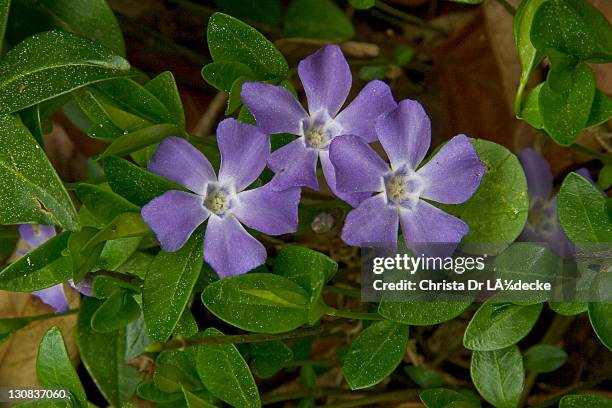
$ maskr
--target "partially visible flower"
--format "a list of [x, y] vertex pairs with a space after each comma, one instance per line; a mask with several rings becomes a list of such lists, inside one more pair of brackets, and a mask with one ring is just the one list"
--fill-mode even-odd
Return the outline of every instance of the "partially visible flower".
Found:
[[244, 191], [246, 187], [255, 181], [263, 170], [270, 151], [270, 139], [254, 127], [231, 119], [226, 119], [220, 123], [217, 129], [217, 140], [221, 155], [221, 163], [218, 180], [210, 163], [202, 153], [185, 140], [177, 137], [169, 137], [163, 140], [148, 164], [148, 169], [186, 188], [189, 192], [171, 190], [154, 199], [144, 206], [141, 213], [144, 220], [154, 232], [166, 252], [177, 252], [186, 242], [198, 226], [208, 220], [204, 241], [204, 257], [221, 278], [244, 273], [264, 263], [266, 259], [266, 251], [262, 244], [249, 234], [241, 224], [269, 235], [279, 235], [297, 231], [298, 213], [297, 208], [300, 198], [300, 188], [294, 188], [279, 192], [272, 190], [269, 184], [253, 189]]
[[[526, 175], [530, 205], [527, 223], [518, 240], [533, 242], [540, 242], [547, 243], [551, 249], [561, 256], [573, 253], [573, 246], [559, 223], [556, 211], [557, 200], [553, 192], [553, 175], [549, 163], [539, 154], [531, 148], [527, 148], [520, 151], [518, 155]], [[593, 183], [591, 176], [586, 169], [582, 168], [576, 172]]]
[[349, 66], [339, 47], [335, 45], [329, 45], [319, 50], [300, 62], [298, 66], [298, 73], [304, 87], [308, 103], [308, 113], [304, 109], [288, 90], [282, 87], [258, 82], [244, 83], [240, 96], [255, 118], [260, 129], [267, 134], [290, 133], [300, 137], [272, 153], [268, 160], [268, 167], [277, 174], [271, 182], [272, 189], [278, 191], [297, 186], [304, 186], [315, 190], [319, 188], [316, 172], [318, 158], [320, 158], [324, 175], [331, 190], [342, 199], [354, 206], [367, 197], [364, 193], [347, 194], [337, 190], [334, 170], [329, 159], [328, 147], [333, 138], [339, 135], [350, 134], [356, 135], [368, 142], [375, 142], [374, 121], [376, 117], [394, 108], [396, 104], [389, 88], [384, 82], [376, 80], [368, 83], [357, 96], [344, 110], [340, 111], [348, 96], [351, 86], [352, 78]]
[[[22, 240], [28, 248], [19, 249], [18, 254], [24, 256], [30, 251], [40, 246], [52, 238], [56, 235], [56, 231], [53, 226], [24, 224], [18, 226], [19, 233]], [[65, 312], [69, 309], [69, 305], [67, 301], [62, 283], [50, 287], [31, 292], [36, 296], [44, 303], [54, 308], [59, 313]], [[90, 279], [85, 278], [75, 286], [72, 280], [67, 281], [71, 286], [86, 296], [92, 296], [91, 285]]]
[[369, 146], [360, 138], [350, 135], [339, 136], [331, 143], [330, 152], [331, 161], [335, 167], [338, 189], [345, 192], [375, 194], [364, 201], [348, 214], [342, 233], [343, 240], [349, 245], [360, 246], [371, 244], [396, 245], [400, 222], [407, 247], [419, 252], [439, 253], [439, 249], [429, 245], [433, 243], [444, 243], [443, 253], [456, 246], [468, 232], [469, 228], [466, 223], [430, 204], [427, 200], [450, 204], [463, 203], [473, 195], [479, 186], [484, 173], [484, 168], [472, 144], [464, 134], [456, 136], [446, 143], [434, 157], [419, 168], [430, 146], [431, 140], [431, 126], [430, 121], [422, 106], [417, 101], [405, 100], [394, 110], [379, 117], [375, 124], [377, 135], [390, 161], [390, 166]]

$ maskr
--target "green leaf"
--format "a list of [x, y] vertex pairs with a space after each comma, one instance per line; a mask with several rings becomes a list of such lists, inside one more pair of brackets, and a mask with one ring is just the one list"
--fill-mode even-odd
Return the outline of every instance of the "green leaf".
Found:
[[608, 398], [602, 396], [584, 395], [567, 395], [562, 398], [559, 403], [559, 408], [612, 408], [612, 400]]
[[201, 73], [203, 78], [211, 85], [217, 89], [225, 92], [229, 94], [235, 81], [241, 77], [247, 77], [251, 78], [255, 76], [252, 70], [246, 65], [237, 61], [219, 61], [208, 64], [204, 66]]
[[601, 91], [597, 88], [595, 95], [592, 105], [590, 114], [585, 127], [591, 127], [600, 125], [608, 121], [612, 116], [612, 99], [611, 99]]
[[552, 310], [559, 314], [567, 316], [571, 316], [586, 312], [589, 305], [585, 302], [549, 302], [549, 305]]
[[309, 296], [301, 287], [288, 279], [277, 275], [262, 273], [252, 273], [220, 280], [208, 286], [202, 294], [202, 301], [209, 311], [222, 320], [244, 330], [262, 333], [280, 333], [289, 331], [301, 326], [307, 322], [308, 304]]
[[281, 341], [267, 341], [269, 342], [252, 343], [250, 347], [254, 373], [259, 377], [265, 379], [271, 377], [283, 368], [286, 363], [292, 360], [293, 356], [293, 352], [286, 344]]
[[[596, 86], [594, 73], [588, 65], [580, 64], [575, 67], [554, 67], [549, 73], [548, 77], [539, 94], [539, 107], [546, 132], [560, 145], [568, 146], [575, 142], [579, 134], [587, 124], [595, 96]], [[564, 85], [560, 88], [555, 81], [561, 81]]]
[[46, 288], [61, 283], [65, 282], [72, 277], [72, 268], [70, 257], [62, 256], [62, 252], [66, 249], [68, 241], [69, 233], [65, 232], [54, 237], [7, 267], [0, 274], [0, 289], [10, 291], [29, 292]]
[[477, 311], [470, 322], [464, 334], [464, 338], [463, 343], [466, 348], [479, 351], [489, 351], [502, 349], [517, 343], [529, 333], [539, 318], [542, 308], [542, 303], [524, 306], [508, 303], [503, 304], [490, 302], [486, 302]]
[[35, 319], [32, 317], [19, 317], [15, 318], [0, 318], [0, 345], [9, 338], [12, 334], [31, 323]]
[[321, 317], [322, 311], [320, 305], [322, 291], [324, 284], [332, 278], [338, 269], [338, 265], [334, 260], [319, 252], [307, 248], [294, 246], [283, 249], [278, 255], [275, 261], [274, 268], [274, 273], [285, 277], [298, 284], [310, 294], [308, 310], [309, 323], [313, 324]]
[[[256, 384], [248, 366], [235, 346], [230, 344], [220, 344], [216, 345], [206, 345], [198, 346], [197, 355], [197, 371], [202, 381], [206, 387], [214, 396], [235, 407], [240, 408], [260, 407], [261, 403]], [[214, 328], [210, 328], [203, 332], [204, 336], [219, 336], [224, 334]]]
[[201, 389], [203, 384], [200, 381], [196, 366], [197, 360], [197, 348], [192, 348], [185, 350], [171, 350], [160, 353], [156, 360], [156, 370], [154, 374], [154, 379], [155, 383], [159, 389], [165, 392], [181, 392], [184, 387], [190, 390]]
[[379, 314], [389, 320], [400, 323], [419, 326], [424, 326], [433, 325], [448, 321], [458, 316], [466, 310], [470, 305], [471, 301], [434, 301], [436, 302], [426, 301], [422, 302], [416, 301], [405, 301], [399, 302], [385, 301], [383, 296], [383, 300], [380, 303], [378, 309]]
[[[521, 165], [516, 156], [503, 146], [486, 140], [473, 139], [472, 142], [480, 159], [485, 164], [485, 173], [478, 191], [466, 202], [459, 205], [440, 205], [444, 210], [460, 218], [470, 226], [469, 234], [463, 239], [463, 244], [470, 244], [470, 248], [482, 243], [498, 243], [499, 250], [503, 249], [507, 243], [513, 242], [521, 233], [526, 222], [529, 205], [526, 179]], [[486, 245], [486, 251], [489, 255], [493, 254], [492, 245]]]
[[545, 83], [542, 83], [530, 91], [525, 100], [525, 102], [520, 113], [519, 118], [525, 121], [534, 128], [539, 130], [544, 128], [544, 124], [542, 116], [539, 105], [539, 98], [541, 90]]
[[4, 43], [6, 30], [9, 16], [9, 12], [11, 4], [11, 0], [0, 0], [0, 55], [4, 48]]
[[581, 61], [587, 60], [602, 63], [612, 61], [612, 28], [604, 15], [596, 8], [584, 0], [548, 0], [538, 8], [535, 14], [531, 28], [531, 41], [537, 49], [548, 55], [552, 52], [557, 52]]
[[607, 348], [612, 351], [612, 319], [610, 318], [612, 315], [612, 303], [588, 303], [588, 313], [591, 324], [598, 337]]
[[138, 385], [137, 392], [138, 396], [146, 400], [154, 402], [159, 404], [175, 402], [183, 397], [180, 393], [168, 393], [160, 390], [155, 384], [154, 380], [148, 380]]
[[183, 388], [183, 392], [186, 403], [188, 408], [216, 408], [216, 405], [206, 400]]
[[531, 41], [530, 35], [533, 19], [536, 12], [541, 5], [545, 0], [523, 0], [520, 4], [516, 11], [513, 21], [513, 29], [515, 42], [518, 52], [522, 70], [515, 101], [515, 113], [524, 116], [524, 109], [521, 104], [522, 100], [522, 96], [531, 74], [534, 69], [542, 59], [542, 54], [536, 50]]
[[145, 88], [161, 102], [163, 103], [169, 113], [168, 117], [172, 123], [183, 129], [185, 128], [185, 115], [183, 106], [179, 91], [177, 87], [175, 79], [173, 75], [170, 71], [165, 71], [154, 78], [145, 84]]
[[523, 388], [525, 378], [523, 366], [523, 361], [519, 349], [514, 345], [504, 349], [492, 351], [474, 351], [472, 357], [470, 370], [472, 379], [477, 389], [484, 399], [493, 405], [498, 408], [517, 408]]
[[354, 339], [344, 360], [343, 369], [345, 378], [351, 389], [360, 389], [372, 386], [384, 380], [400, 363], [406, 352], [409, 334], [408, 326], [387, 321], [381, 321], [373, 324], [364, 330], [358, 337]]
[[160, 251], [151, 264], [145, 280], [143, 294], [143, 311], [149, 335], [153, 340], [160, 342], [166, 341], [174, 330], [189, 300], [203, 265], [203, 246], [201, 233], [196, 233], [191, 238], [179, 251], [172, 253]]
[[223, 61], [239, 62], [247, 66], [262, 80], [276, 78], [285, 78], [288, 74], [288, 64], [282, 54], [276, 49], [272, 43], [256, 30], [239, 20], [223, 13], [214, 13], [209, 20], [207, 31], [207, 39], [210, 53], [214, 62]]
[[349, 2], [354, 8], [359, 9], [368, 9], [374, 7], [376, 2], [375, 0], [349, 0]]
[[427, 408], [447, 408], [451, 404], [458, 402], [462, 402], [468, 404], [464, 406], [467, 408], [471, 407], [476, 408], [480, 408], [480, 404], [478, 401], [474, 401], [467, 396], [454, 390], [440, 388], [431, 389], [425, 390], [419, 394], [420, 399]]
[[572, 242], [579, 246], [586, 243], [612, 242], [612, 223], [608, 220], [604, 210], [605, 199], [601, 192], [590, 182], [576, 173], [570, 173], [563, 182], [557, 198], [557, 213], [564, 230]]
[[93, 315], [91, 321], [92, 329], [97, 332], [102, 333], [109, 333], [124, 328], [129, 323], [137, 319], [141, 313], [140, 307], [129, 292], [118, 290], [103, 303], [96, 311]]
[[0, 63], [0, 112], [14, 112], [71, 91], [88, 84], [124, 76], [129, 73], [130, 66], [128, 62], [105, 48], [89, 40], [66, 32], [51, 31], [34, 35], [16, 46], [7, 53]]
[[252, 77], [241, 76], [234, 81], [230, 90], [228, 99], [228, 103], [225, 112], [226, 115], [229, 115], [233, 113], [242, 105], [241, 92], [242, 87], [245, 82], [254, 81]]
[[32, 223], [44, 225], [57, 225], [69, 230], [75, 230], [79, 228], [75, 209], [61, 181], [42, 150], [18, 117], [10, 115], [0, 115], [0, 185], [7, 186], [0, 191], [0, 224], [13, 224]]
[[447, 383], [443, 376], [433, 369], [425, 367], [419, 366], [405, 366], [404, 369], [408, 376], [420, 387], [424, 389], [442, 387]]
[[80, 231], [71, 233], [68, 242], [68, 249], [69, 249], [72, 261], [73, 277], [76, 282], [80, 281], [87, 273], [93, 269], [98, 260], [103, 248], [102, 243], [87, 245], [91, 242], [98, 232], [98, 230], [93, 228], [84, 228]]
[[133, 395], [137, 385], [142, 377], [135, 368], [127, 363], [125, 358], [126, 350], [126, 333], [124, 328], [113, 332], [104, 334], [95, 332], [91, 327], [91, 317], [103, 303], [93, 298], [85, 297], [80, 310], [77, 328], [77, 344], [79, 348], [81, 359], [87, 370], [106, 399], [114, 406], [121, 406], [121, 402], [126, 401]]
[[[106, 1], [102, 0], [13, 0], [11, 15], [12, 24], [10, 28], [12, 37], [17, 36], [22, 39], [38, 32], [50, 30], [55, 28], [60, 30], [72, 32], [102, 45], [121, 56], [125, 56], [125, 47], [122, 33], [116, 18]], [[35, 24], [23, 24], [24, 21], [35, 22]]]
[[539, 344], [528, 349], [523, 355], [524, 366], [526, 370], [536, 373], [546, 373], [555, 371], [566, 363], [568, 357], [566, 352], [562, 349], [553, 345]]
[[115, 139], [97, 159], [102, 160], [110, 156], [124, 156], [144, 148], [158, 143], [168, 136], [187, 136], [183, 130], [175, 125], [165, 124], [155, 125], [126, 134]]
[[126, 212], [139, 212], [140, 208], [120, 196], [97, 185], [87, 184], [83, 183], [78, 185], [76, 192], [77, 196], [83, 205], [87, 207], [91, 214], [99, 220], [104, 225], [112, 222], [118, 216]]
[[60, 329], [56, 327], [52, 327], [44, 335], [40, 343], [37, 356], [36, 367], [37, 376], [42, 386], [46, 388], [55, 389], [66, 389], [77, 400], [77, 406], [83, 407], [87, 407], [87, 396], [78, 376], [72, 364], [65, 345]]
[[339, 7], [336, 3], [330, 0], [293, 0], [288, 9], [285, 22], [285, 28], [284, 37], [290, 37], [311, 38], [338, 41], [346, 40], [352, 38], [356, 32], [350, 20]]
[[181, 187], [134, 164], [114, 156], [112, 156], [104, 160], [104, 168], [109, 184], [114, 192], [125, 198], [136, 205], [141, 206], [146, 204], [154, 198], [164, 193], [169, 190], [183, 190]]
[[601, 168], [601, 169], [598, 176], [597, 184], [602, 190], [606, 190], [612, 187], [612, 164], [608, 164]]
[[120, 78], [112, 80], [101, 82], [95, 85], [95, 88], [108, 98], [121, 109], [154, 123], [171, 123], [173, 118], [165, 105], [143, 86], [131, 79], [127, 78]]
[[126, 327], [126, 346], [125, 359], [128, 361], [137, 357], [144, 353], [146, 348], [150, 343], [143, 315], [141, 314], [139, 318], [129, 323]]

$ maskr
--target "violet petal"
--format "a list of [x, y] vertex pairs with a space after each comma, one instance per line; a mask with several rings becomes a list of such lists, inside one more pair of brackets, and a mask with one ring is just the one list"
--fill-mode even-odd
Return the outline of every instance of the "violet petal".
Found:
[[56, 235], [56, 229], [52, 226], [44, 225], [22, 224], [18, 226], [19, 235], [26, 245], [32, 249], [36, 248], [44, 243], [49, 240]]
[[363, 201], [357, 208], [353, 210], [347, 215], [341, 236], [344, 242], [352, 246], [364, 246], [381, 244], [392, 245], [396, 245], [398, 232], [398, 222], [399, 218], [397, 209], [387, 204], [386, 198], [384, 194], [379, 194]]
[[238, 200], [239, 204], [234, 213], [240, 222], [251, 228], [269, 235], [278, 235], [292, 233], [297, 230], [298, 220], [298, 206], [300, 199], [301, 190], [297, 187], [288, 189], [281, 191], [273, 191], [269, 183], [261, 187], [243, 192], [238, 194]]
[[553, 175], [549, 164], [541, 155], [531, 148], [527, 148], [520, 151], [518, 156], [525, 172], [528, 186], [528, 193], [531, 198], [539, 197], [545, 199], [547, 199], [551, 197], [553, 186]]
[[33, 291], [32, 294], [36, 296], [44, 303], [50, 306], [55, 309], [56, 313], [61, 313], [65, 312], [69, 309], [69, 305], [66, 299], [63, 287], [63, 284], [58, 284], [41, 290]]
[[291, 142], [272, 153], [268, 159], [268, 165], [275, 175], [271, 182], [271, 186], [274, 190], [279, 191], [294, 187], [305, 186], [317, 191], [319, 187], [316, 172], [316, 168], [318, 157], [317, 151], [306, 147], [302, 137]]
[[339, 191], [337, 187], [336, 172], [334, 167], [330, 159], [329, 152], [327, 151], [320, 151], [320, 157], [323, 173], [329, 187], [336, 196], [353, 207], [357, 207], [364, 200], [371, 196], [372, 191], [360, 192], [351, 192]]

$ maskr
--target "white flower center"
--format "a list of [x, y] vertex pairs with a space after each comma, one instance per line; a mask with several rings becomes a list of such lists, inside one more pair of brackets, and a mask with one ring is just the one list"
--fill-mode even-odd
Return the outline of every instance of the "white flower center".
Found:
[[422, 179], [416, 172], [406, 167], [404, 167], [399, 170], [385, 176], [385, 189], [387, 197], [389, 203], [399, 206], [410, 208], [414, 208], [417, 203], [424, 188], [424, 184]]
[[321, 111], [305, 119], [302, 123], [302, 132], [306, 146], [319, 151], [327, 149], [332, 139], [342, 133], [342, 128], [326, 111]]
[[232, 195], [227, 189], [215, 184], [210, 184], [207, 189], [207, 192], [204, 201], [204, 206], [211, 212], [216, 215], [221, 216], [225, 214], [229, 210], [233, 207], [233, 202]]
[[308, 146], [318, 150], [325, 148], [331, 139], [326, 131], [321, 127], [315, 127], [305, 131], [305, 141]]

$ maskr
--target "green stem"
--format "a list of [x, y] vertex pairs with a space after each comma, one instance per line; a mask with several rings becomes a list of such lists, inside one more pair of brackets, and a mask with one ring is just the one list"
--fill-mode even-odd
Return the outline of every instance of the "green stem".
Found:
[[332, 316], [345, 318], [355, 320], [385, 320], [378, 313], [358, 312], [349, 311], [336, 309], [331, 307], [327, 307], [325, 311], [326, 314]]
[[332, 329], [345, 322], [339, 320], [327, 324], [316, 327], [297, 330], [291, 332], [276, 334], [248, 334], [217, 336], [209, 336], [205, 337], [184, 339], [179, 337], [171, 340], [165, 343], [153, 343], [148, 346], [146, 352], [157, 352], [174, 349], [182, 349], [188, 347], [203, 345], [224, 344], [241, 344], [292, 339], [322, 335], [328, 332]]
[[433, 26], [427, 22], [413, 15], [397, 9], [388, 5], [383, 2], [378, 0], [375, 4], [375, 8], [394, 16], [408, 23], [419, 26], [419, 27], [445, 35], [448, 35], [447, 31], [437, 27]]
[[372, 405], [387, 402], [399, 402], [411, 400], [418, 396], [420, 390], [413, 389], [407, 390], [383, 393], [376, 395], [369, 396], [362, 398], [328, 404], [324, 405], [329, 408], [342, 408], [357, 407], [367, 405]]
[[313, 398], [319, 398], [331, 396], [343, 396], [348, 394], [345, 390], [331, 389], [312, 389], [310, 390], [302, 390], [291, 392], [282, 393], [273, 395], [266, 395], [262, 396], [262, 405], [267, 405], [282, 402], [306, 398], [310, 397]]
[[498, 3], [504, 7], [507, 12], [513, 16], [515, 15], [516, 11], [516, 10], [513, 5], [512, 5], [506, 0], [497, 0]]
[[605, 163], [612, 163], [612, 156], [592, 149], [582, 145], [577, 144], [573, 144], [569, 146], [569, 147], [576, 151], [584, 154], [589, 155], [600, 160]]

